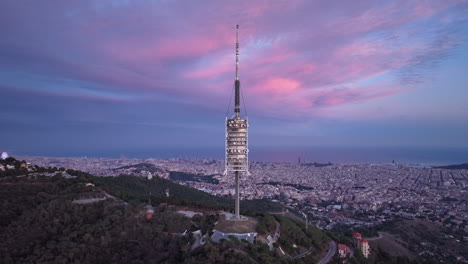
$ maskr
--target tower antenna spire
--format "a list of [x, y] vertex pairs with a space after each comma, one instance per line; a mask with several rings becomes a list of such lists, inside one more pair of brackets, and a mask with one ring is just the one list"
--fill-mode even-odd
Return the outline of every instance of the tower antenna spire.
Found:
[[239, 64], [239, 41], [238, 37], [239, 25], [236, 25], [236, 80], [239, 80], [239, 68], [238, 70]]
[[239, 43], [238, 36], [239, 26], [237, 23], [236, 28], [236, 69], [235, 88], [235, 108], [234, 110], [236, 119], [240, 118], [240, 89], [239, 70]]

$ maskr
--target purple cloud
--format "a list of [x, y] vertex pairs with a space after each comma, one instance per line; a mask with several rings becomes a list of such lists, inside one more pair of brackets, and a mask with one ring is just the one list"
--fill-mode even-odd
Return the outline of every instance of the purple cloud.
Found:
[[[312, 2], [308, 1], [238, 1], [234, 3], [211, 1], [202, 3], [171, 1], [85, 1], [66, 3], [61, 1], [29, 2], [6, 1], [1, 4], [0, 49], [2, 78], [0, 84], [9, 85], [20, 85], [22, 89], [41, 90], [31, 84], [8, 81], [18, 76], [41, 76], [52, 83], [61, 83], [63, 91], [48, 87], [47, 92], [132, 101], [172, 100], [177, 102], [201, 105], [212, 102], [207, 108], [224, 108], [232, 86], [233, 76], [234, 24], [241, 24], [241, 78], [244, 92], [256, 113], [266, 116], [276, 115], [280, 109], [288, 109], [284, 116], [308, 116], [314, 109], [358, 102], [364, 102], [400, 93], [420, 87], [426, 75], [435, 70], [440, 62], [449, 56], [451, 51], [463, 43], [457, 28], [465, 19], [467, 1], [361, 1], [357, 2], [329, 1]], [[362, 83], [384, 74], [390, 76], [371, 85]]]

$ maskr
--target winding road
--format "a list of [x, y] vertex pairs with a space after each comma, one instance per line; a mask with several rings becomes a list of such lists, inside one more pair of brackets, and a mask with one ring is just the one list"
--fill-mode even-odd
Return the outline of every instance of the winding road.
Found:
[[365, 239], [369, 241], [381, 239], [383, 237], [381, 232], [378, 232], [378, 235], [380, 236], [376, 237], [367, 238]]
[[327, 264], [335, 254], [336, 252], [336, 247], [337, 247], [335, 242], [333, 241], [332, 240], [329, 244], [329, 250], [324, 258], [317, 263], [320, 264]]

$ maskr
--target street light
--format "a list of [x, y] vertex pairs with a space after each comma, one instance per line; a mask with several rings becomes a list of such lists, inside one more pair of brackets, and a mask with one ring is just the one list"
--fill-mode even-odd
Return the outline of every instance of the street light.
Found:
[[305, 213], [301, 212], [301, 213], [304, 217], [306, 222], [306, 232], [308, 229], [308, 224], [307, 215]]

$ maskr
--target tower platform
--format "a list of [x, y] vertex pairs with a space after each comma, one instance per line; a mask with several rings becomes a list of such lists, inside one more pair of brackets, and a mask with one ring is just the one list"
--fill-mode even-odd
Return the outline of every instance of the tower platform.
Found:
[[235, 219], [235, 215], [227, 212], [222, 212], [218, 221], [218, 224], [214, 228], [225, 233], [251, 233], [256, 232], [256, 228], [259, 221], [254, 217], [250, 217], [242, 216], [240, 220]]
[[240, 240], [245, 240], [251, 243], [256, 243], [257, 235], [256, 228], [258, 224], [258, 220], [254, 217], [248, 217], [242, 216], [240, 220], [235, 219], [234, 221], [232, 220], [235, 215], [230, 213], [224, 212], [220, 212], [220, 218], [217, 223], [213, 230], [213, 233], [211, 237], [214, 242], [218, 243], [223, 239], [227, 240], [231, 240], [231, 237], [234, 236]]
[[228, 221], [247, 221], [249, 220], [248, 217], [240, 215], [240, 218], [236, 218], [234, 214], [232, 217], [229, 217], [225, 219]]

